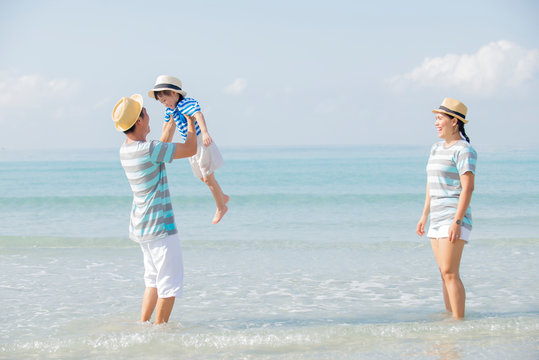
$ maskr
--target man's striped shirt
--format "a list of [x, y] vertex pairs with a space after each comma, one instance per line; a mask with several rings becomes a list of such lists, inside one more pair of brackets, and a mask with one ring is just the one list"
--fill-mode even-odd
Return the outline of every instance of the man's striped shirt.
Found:
[[120, 150], [121, 163], [133, 192], [133, 200], [130, 221], [129, 233], [131, 239], [137, 242], [145, 242], [154, 240], [177, 233], [170, 197], [165, 165], [173, 160], [176, 148], [176, 144], [156, 141], [143, 142], [140, 141], [128, 144], [124, 143]]
[[[185, 98], [179, 102], [175, 109], [166, 108], [165, 113], [165, 117], [164, 121], [167, 122], [170, 120], [170, 115], [172, 115], [180, 134], [185, 141], [187, 138], [187, 134], [188, 130], [187, 121], [184, 115], [193, 116], [197, 112], [201, 111], [200, 107], [196, 99], [190, 98]], [[195, 129], [197, 137], [201, 132], [198, 123], [195, 120]]]
[[[460, 176], [469, 171], [475, 174], [477, 154], [470, 144], [463, 140], [461, 140], [446, 148], [445, 141], [438, 142], [432, 146], [427, 168], [427, 172], [430, 198], [430, 226], [434, 228], [451, 224], [455, 216], [460, 195], [462, 189], [460, 180]], [[462, 226], [470, 230], [472, 229], [472, 222], [471, 207], [468, 207], [463, 221]]]

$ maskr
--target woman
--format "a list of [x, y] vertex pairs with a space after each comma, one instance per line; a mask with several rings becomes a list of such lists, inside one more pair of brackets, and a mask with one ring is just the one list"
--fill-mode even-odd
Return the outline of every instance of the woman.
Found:
[[427, 236], [431, 239], [432, 249], [442, 277], [444, 302], [447, 310], [457, 319], [464, 319], [465, 307], [465, 290], [459, 275], [460, 262], [464, 246], [469, 240], [472, 227], [472, 219], [470, 205], [471, 198], [474, 187], [474, 180], [477, 155], [469, 143], [470, 141], [464, 129], [464, 124], [468, 123], [466, 119], [467, 107], [458, 100], [446, 98], [438, 109], [432, 110], [436, 115], [435, 125], [438, 131], [438, 137], [444, 140], [432, 145], [427, 168], [428, 178], [427, 182], [425, 203], [422, 216], [417, 225], [416, 231], [419, 236], [423, 236], [425, 232], [425, 227], [430, 212], [430, 224]]

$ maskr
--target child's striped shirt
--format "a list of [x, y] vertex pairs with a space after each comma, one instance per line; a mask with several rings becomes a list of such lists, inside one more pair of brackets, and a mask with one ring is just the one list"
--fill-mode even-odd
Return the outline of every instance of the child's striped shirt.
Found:
[[[187, 121], [184, 115], [193, 116], [197, 112], [201, 111], [200, 107], [196, 99], [190, 98], [185, 98], [179, 102], [175, 109], [166, 108], [165, 113], [165, 117], [164, 121], [168, 122], [170, 118], [170, 115], [172, 115], [180, 134], [185, 141], [187, 138]], [[197, 137], [201, 132], [198, 123], [195, 120], [195, 128]]]

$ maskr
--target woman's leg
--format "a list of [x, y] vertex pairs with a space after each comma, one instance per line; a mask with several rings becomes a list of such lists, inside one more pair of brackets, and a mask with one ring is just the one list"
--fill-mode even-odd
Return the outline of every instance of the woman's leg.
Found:
[[447, 301], [449, 301], [450, 308], [455, 318], [460, 319], [464, 318], [465, 308], [465, 290], [460, 278], [459, 270], [461, 257], [465, 243], [463, 240], [458, 240], [454, 243], [449, 242], [447, 238], [431, 239], [432, 248], [441, 273], [444, 289], [444, 300], [448, 309]]
[[443, 278], [443, 276], [441, 276], [443, 288], [443, 294], [444, 302], [446, 309], [448, 312], [452, 312], [450, 300], [446, 285], [445, 286], [445, 281]]
[[[452, 312], [451, 306], [447, 289], [443, 276], [441, 275], [441, 271], [439, 268], [442, 282], [443, 296], [444, 302], [446, 309], [448, 312]], [[437, 264], [440, 264], [439, 257], [438, 240], [438, 239], [431, 238], [431, 244], [435, 259], [436, 259]]]
[[213, 173], [203, 178], [202, 181], [207, 184], [214, 198], [217, 208], [216, 213], [212, 222], [213, 224], [217, 224], [225, 214], [229, 208], [225, 205], [229, 200], [229, 196], [224, 194], [220, 186], [216, 180]]

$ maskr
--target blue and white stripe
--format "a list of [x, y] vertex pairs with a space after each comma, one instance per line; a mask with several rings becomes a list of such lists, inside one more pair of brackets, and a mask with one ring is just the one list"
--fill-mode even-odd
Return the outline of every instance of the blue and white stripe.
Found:
[[[430, 226], [436, 229], [444, 225], [450, 225], [455, 217], [460, 195], [462, 189], [460, 180], [460, 176], [469, 171], [475, 174], [477, 158], [477, 154], [470, 144], [462, 139], [446, 149], [444, 140], [433, 145], [430, 155], [427, 167], [427, 179], [429, 187], [430, 201]], [[472, 220], [471, 207], [468, 207], [463, 222], [462, 226], [470, 230], [472, 229]]]
[[[175, 109], [166, 108], [165, 113], [165, 122], [168, 122], [170, 118], [170, 115], [172, 115], [174, 120], [181, 135], [184, 140], [188, 139], [187, 138], [187, 121], [184, 115], [193, 116], [197, 112], [201, 111], [200, 107], [196, 99], [190, 98], [186, 98], [179, 102]], [[197, 137], [201, 132], [198, 123], [195, 120], [195, 128]]]
[[137, 242], [145, 242], [154, 240], [177, 233], [170, 197], [165, 165], [173, 160], [176, 147], [174, 143], [163, 143], [159, 141], [151, 141], [149, 142], [136, 142], [123, 145], [120, 150], [120, 159], [133, 193], [133, 200], [130, 221], [129, 233], [131, 239]]

